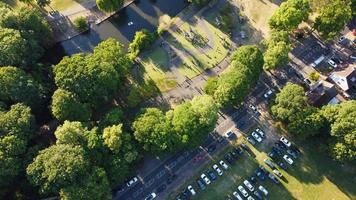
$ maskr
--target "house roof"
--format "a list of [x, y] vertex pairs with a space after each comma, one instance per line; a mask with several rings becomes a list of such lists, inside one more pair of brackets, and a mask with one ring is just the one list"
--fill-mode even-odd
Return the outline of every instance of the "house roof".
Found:
[[356, 65], [350, 65], [349, 67], [342, 71], [334, 72], [330, 77], [342, 90], [347, 91], [351, 88], [356, 86]]
[[306, 96], [307, 95], [309, 103], [315, 106], [320, 106], [325, 105], [337, 95], [337, 93], [334, 84], [331, 83], [323, 80], [320, 80], [312, 86], [311, 85], [311, 89], [307, 92]]

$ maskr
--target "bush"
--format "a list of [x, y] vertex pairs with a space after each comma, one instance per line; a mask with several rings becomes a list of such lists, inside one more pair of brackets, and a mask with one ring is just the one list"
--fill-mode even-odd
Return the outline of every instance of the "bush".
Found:
[[86, 17], [81, 16], [81, 17], [76, 18], [74, 21], [74, 25], [76, 29], [80, 32], [84, 31], [88, 29], [88, 25]]
[[316, 72], [313, 72], [309, 74], [309, 76], [310, 80], [314, 81], [318, 81], [320, 77], [320, 74]]
[[129, 50], [128, 50], [130, 54], [130, 58], [133, 59], [137, 57], [139, 55], [140, 51], [144, 49], [149, 47], [154, 39], [155, 39], [155, 35], [149, 32], [148, 30], [144, 29], [143, 30], [136, 32], [135, 36], [133, 40], [129, 46]]

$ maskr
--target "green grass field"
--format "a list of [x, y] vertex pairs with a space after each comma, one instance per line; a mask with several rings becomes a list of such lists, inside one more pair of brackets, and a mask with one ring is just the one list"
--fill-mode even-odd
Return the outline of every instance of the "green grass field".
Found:
[[164, 92], [176, 87], [177, 83], [174, 79], [167, 77], [166, 73], [168, 65], [168, 57], [167, 53], [163, 48], [159, 47], [157, 47], [151, 52], [143, 59], [142, 64], [144, 68], [144, 78], [147, 80], [151, 79], [152, 80], [153, 80], [161, 92]]
[[[314, 200], [337, 200], [356, 199], [356, 191], [354, 187], [355, 168], [350, 166], [342, 165], [331, 160], [325, 154], [317, 152], [314, 144], [307, 143], [302, 146], [303, 156], [297, 159], [295, 163], [286, 172], [280, 169], [286, 179], [280, 180], [283, 185], [276, 185], [269, 180], [266, 180], [261, 184], [266, 187], [269, 192], [269, 199], [280, 199], [287, 200], [291, 199]], [[206, 200], [212, 200], [225, 199], [229, 194], [232, 198], [232, 192], [237, 190], [237, 186], [239, 185], [252, 174], [259, 164], [263, 165], [270, 171], [263, 161], [267, 156], [265, 152], [261, 152], [250, 146], [256, 157], [249, 156], [246, 154], [235, 163], [228, 171], [224, 171], [223, 177], [218, 177], [217, 181], [208, 186], [205, 191], [198, 191], [198, 195], [191, 199]], [[193, 177], [184, 185], [192, 184], [195, 189], [198, 188], [195, 181], [197, 177]], [[214, 157], [215, 160], [208, 164], [209, 167], [219, 159], [219, 157]], [[201, 172], [206, 171], [205, 167]], [[222, 155], [219, 155], [221, 160]]]

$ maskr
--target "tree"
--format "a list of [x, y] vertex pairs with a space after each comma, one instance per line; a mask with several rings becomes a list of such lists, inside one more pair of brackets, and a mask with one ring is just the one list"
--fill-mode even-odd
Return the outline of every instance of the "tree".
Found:
[[[29, 56], [31, 55], [28, 42], [24, 39], [21, 36], [20, 32], [17, 30], [10, 29], [4, 28], [0, 28], [0, 66], [25, 66], [29, 63], [26, 62], [29, 61]], [[38, 58], [37, 55], [36, 58]], [[33, 62], [28, 62], [31, 63]]]
[[113, 65], [117, 72], [120, 78], [124, 78], [128, 74], [130, 66], [132, 64], [129, 58], [126, 54], [124, 47], [121, 43], [116, 40], [112, 38], [110, 38], [106, 40], [97, 45], [94, 49], [94, 53], [93, 55], [101, 62], [107, 62], [112, 65]]
[[143, 149], [154, 153], [171, 152], [181, 148], [180, 139], [172, 130], [169, 122], [163, 112], [156, 108], [147, 108], [142, 111], [140, 115], [136, 118], [132, 126], [134, 133], [135, 139], [139, 141], [143, 145]]
[[120, 137], [124, 134], [122, 130], [122, 124], [117, 124], [119, 125], [115, 125], [105, 128], [103, 131], [103, 137], [105, 145], [112, 151], [116, 153], [118, 153], [120, 150], [123, 142]]
[[15, 26], [15, 25], [17, 22], [17, 18], [14, 11], [12, 9], [9, 5], [2, 2], [0, 2], [0, 27], [3, 28], [7, 28]]
[[354, 161], [356, 157], [356, 101], [348, 101], [341, 104], [338, 110], [337, 116], [331, 126], [331, 136], [335, 138], [334, 142], [331, 144], [331, 148], [332, 154], [337, 160], [345, 160]]
[[111, 110], [100, 120], [99, 125], [100, 129], [104, 129], [102, 128], [110, 126], [117, 124], [121, 124], [120, 123], [123, 118], [123, 112], [120, 108], [116, 107]]
[[[54, 134], [55, 134], [57, 140], [56, 143], [59, 144], [79, 145], [85, 149], [85, 150], [92, 149], [97, 146], [96, 142], [97, 138], [95, 138], [96, 133], [94, 128], [94, 130], [93, 131], [89, 130], [84, 126], [83, 126], [81, 122], [76, 122], [64, 121], [63, 125], [59, 126], [56, 130]], [[91, 136], [94, 135], [94, 137]]]
[[264, 55], [264, 64], [263, 68], [266, 70], [273, 70], [280, 66], [287, 64], [289, 60], [288, 53], [290, 52], [291, 48], [288, 43], [283, 42], [279, 42], [275, 44], [270, 44], [267, 49]]
[[200, 6], [204, 5], [209, 1], [205, 0], [188, 0], [188, 2], [192, 3], [192, 4]]
[[67, 120], [74, 121], [78, 120], [79, 121], [85, 121], [89, 120], [91, 115], [91, 111], [88, 105], [86, 104], [81, 103], [76, 96], [76, 95], [68, 91], [58, 88], [54, 93], [52, 97], [52, 102], [51, 107], [52, 113], [56, 119], [60, 120], [61, 121]]
[[87, 172], [90, 166], [84, 150], [80, 146], [76, 146], [65, 144], [57, 144], [49, 147], [39, 152], [39, 153], [32, 163], [27, 167], [27, 172], [28, 178], [33, 185], [39, 186], [42, 193], [53, 192], [59, 192], [60, 189], [67, 187], [77, 182], [83, 177], [87, 177]]
[[95, 167], [91, 172], [84, 176], [79, 179], [74, 185], [66, 186], [60, 190], [60, 195], [61, 199], [66, 200], [74, 200], [78, 199], [95, 200], [99, 199], [102, 200], [108, 200], [112, 199], [109, 182], [105, 171], [101, 168]]
[[167, 117], [171, 122], [174, 130], [180, 137], [182, 142], [186, 148], [195, 148], [200, 145], [207, 136], [215, 127], [217, 119], [217, 115], [218, 107], [214, 102], [211, 96], [206, 95], [194, 97], [191, 102], [186, 102], [177, 106], [174, 110], [167, 113]]
[[318, 81], [320, 77], [320, 74], [316, 72], [313, 72], [309, 74], [309, 79], [313, 81]]
[[76, 20], [75, 18], [73, 22], [74, 26], [77, 30], [77, 31], [82, 32], [87, 30], [89, 26], [88, 27], [88, 23], [86, 17], [82, 16], [79, 16], [81, 17], [77, 17]]
[[119, 10], [122, 6], [123, 4], [123, 0], [96, 0], [96, 4], [101, 11], [108, 12], [115, 12]]
[[213, 95], [218, 85], [218, 78], [214, 77], [209, 77], [211, 78], [208, 78], [204, 86], [204, 89], [203, 89], [205, 93], [209, 95]]
[[331, 39], [337, 35], [340, 30], [344, 28], [347, 23], [351, 20], [352, 14], [351, 5], [351, 1], [349, 0], [335, 0], [331, 1], [328, 1], [328, 3], [324, 5], [320, 8], [317, 11], [318, 14], [315, 20], [314, 28], [320, 33], [323, 38], [327, 39]]
[[107, 62], [103, 62], [91, 55], [86, 56], [83, 54], [77, 54], [70, 57], [64, 57], [60, 63], [55, 66], [54, 70], [55, 78], [55, 82], [57, 86], [70, 92], [71, 92], [77, 96], [79, 101], [83, 103], [87, 103], [92, 109], [104, 102], [110, 99], [114, 93], [118, 89], [119, 77], [117, 72], [111, 64]]
[[294, 116], [292, 117], [291, 121], [288, 126], [288, 130], [293, 134], [302, 139], [319, 134], [324, 126], [325, 126], [325, 119], [319, 112], [317, 108], [311, 107], [306, 107], [306, 108], [299, 112]]
[[270, 18], [268, 22], [269, 25], [271, 29], [290, 31], [298, 27], [298, 25], [303, 21], [307, 21], [310, 10], [309, 1], [307, 0], [288, 0], [285, 2], [283, 2], [280, 6], [273, 14]]
[[23, 104], [16, 104], [12, 105], [9, 111], [0, 111], [0, 188], [7, 188], [7, 185], [13, 182], [23, 169], [24, 155], [26, 153], [28, 141], [32, 136], [33, 138], [34, 119], [31, 113], [31, 109]]
[[271, 109], [274, 116], [283, 121], [290, 121], [290, 118], [297, 113], [304, 109], [307, 105], [306, 101], [306, 97], [304, 95], [304, 90], [301, 86], [291, 83], [287, 83], [285, 87], [276, 95], [275, 103], [272, 107]]
[[130, 43], [128, 51], [130, 52], [130, 55], [131, 59], [135, 58], [139, 55], [140, 51], [144, 49], [149, 47], [154, 38], [152, 34], [147, 30], [146, 29], [142, 29], [141, 31], [136, 32], [136, 33], [132, 42]]
[[36, 4], [41, 8], [43, 8], [50, 5], [51, 1], [52, 0], [36, 0]]
[[22, 70], [18, 68], [7, 66], [9, 67], [0, 67], [0, 100], [5, 102], [12, 103], [18, 103], [22, 102], [30, 106], [33, 106], [39, 103], [40, 99], [40, 93], [38, 88], [38, 84], [33, 79], [30, 75], [27, 74]]

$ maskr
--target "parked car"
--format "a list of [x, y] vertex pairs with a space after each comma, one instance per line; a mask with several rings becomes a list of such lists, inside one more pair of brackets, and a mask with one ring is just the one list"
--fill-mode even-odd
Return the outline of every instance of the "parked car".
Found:
[[224, 155], [225, 160], [230, 164], [233, 164], [234, 163], [234, 159], [233, 159], [231, 154], [229, 153], [228, 153]]
[[341, 36], [338, 41], [339, 44], [345, 44], [347, 40], [348, 39], [344, 36]]
[[234, 159], [238, 159], [238, 153], [233, 150], [230, 152], [230, 153]]
[[287, 141], [289, 140], [283, 137], [281, 137], [280, 140], [285, 146], [290, 147], [291, 146], [291, 142]]
[[198, 178], [196, 181], [198, 186], [201, 190], [205, 190], [206, 188], [206, 187], [202, 179]]
[[235, 147], [234, 151], [235, 149], [235, 153], [236, 151], [239, 155], [243, 155], [243, 152], [241, 148], [239, 147]]
[[145, 199], [146, 200], [152, 200], [156, 198], [157, 197], [156, 193], [152, 192], [154, 193], [149, 194]]
[[278, 166], [284, 170], [287, 170], [287, 166], [282, 162], [278, 162]]
[[268, 98], [273, 94], [272, 90], [268, 90], [265, 94], [264, 92], [264, 97], [267, 98]]
[[249, 107], [254, 113], [259, 113], [256, 107], [250, 104]]
[[276, 168], [275, 167], [271, 160], [267, 159], [264, 159], [265, 164], [267, 164], [272, 170]]
[[258, 187], [261, 192], [266, 196], [268, 196], [268, 190], [264, 187], [261, 185]]
[[207, 148], [207, 152], [210, 153], [214, 152], [216, 148], [216, 146], [215, 145], [211, 145]]
[[252, 183], [256, 183], [257, 181], [256, 177], [253, 175], [251, 175], [249, 179]]
[[259, 168], [261, 171], [262, 172], [266, 175], [270, 173], [261, 165], [260, 164]]
[[246, 190], [245, 190], [243, 186], [239, 185], [241, 186], [238, 186], [238, 189], [243, 196], [246, 197], [248, 196], [248, 194]]
[[213, 168], [217, 173], [218, 175], [222, 176], [223, 175], [223, 171], [215, 164], [214, 163]]
[[243, 200], [241, 196], [239, 195], [237, 191], [234, 191], [233, 194], [234, 197], [239, 200]]
[[282, 155], [282, 151], [279, 147], [275, 146], [272, 147], [272, 151], [273, 151], [279, 155]]
[[244, 180], [243, 184], [244, 182], [244, 184], [248, 189], [249, 190], [252, 192], [253, 190], [254, 192], [254, 187], [252, 185], [248, 180]]
[[332, 59], [330, 59], [326, 62], [334, 68], [337, 68], [337, 63]]
[[211, 181], [215, 181], [216, 179], [216, 175], [212, 172], [213, 171], [207, 170], [207, 174], [209, 177]]
[[248, 196], [247, 200], [255, 200], [252, 196]]
[[258, 142], [262, 142], [262, 138], [259, 136], [260, 135], [255, 132], [252, 132], [252, 135], [254, 139]]
[[293, 160], [287, 155], [284, 155], [283, 158], [288, 164], [292, 165], [293, 164]]
[[298, 157], [298, 153], [295, 151], [291, 149], [289, 149], [288, 148], [287, 153], [290, 155], [295, 159], [299, 158]]
[[234, 132], [230, 131], [227, 131], [229, 132], [225, 133], [225, 137], [230, 140], [234, 140], [236, 138], [236, 134]]
[[262, 138], [265, 138], [265, 134], [261, 129], [257, 128], [256, 131]]
[[308, 79], [306, 78], [304, 78], [303, 81], [307, 86], [310, 86], [312, 82]]
[[160, 185], [156, 190], [156, 193], [159, 193], [165, 190], [166, 188], [166, 184], [164, 184]]
[[274, 183], [279, 184], [280, 184], [279, 180], [272, 174], [269, 174], [268, 176]]
[[201, 179], [203, 179], [207, 186], [208, 185], [211, 183], [211, 182], [209, 178], [203, 173], [202, 175], [201, 173]]
[[263, 198], [260, 192], [259, 193], [257, 189], [256, 192], [255, 190], [253, 194], [258, 198], [256, 199], [262, 200]]
[[191, 195], [190, 191], [186, 188], [181, 192], [183, 193], [181, 193], [183, 197], [186, 197], [183, 199], [189, 199], [189, 198]]
[[246, 138], [248, 142], [254, 146], [256, 144], [255, 140], [250, 137], [251, 136], [247, 136]]
[[242, 143], [241, 146], [244, 150], [249, 151], [250, 151], [250, 148], [244, 143]]
[[194, 189], [190, 184], [187, 188], [193, 196], [196, 195], [196, 191]]
[[127, 182], [126, 185], [129, 187], [133, 185], [137, 182], [138, 182], [138, 178], [136, 176], [134, 177]]
[[273, 173], [279, 177], [283, 177], [282, 173], [278, 170], [276, 168], [275, 170], [274, 168]]
[[276, 152], [272, 150], [272, 151], [268, 153], [268, 155], [272, 160], [276, 160], [277, 158], [277, 154], [276, 156], [277, 153]]
[[168, 185], [173, 182], [173, 180], [178, 176], [174, 174], [173, 174], [169, 176], [166, 182], [167, 184]]
[[221, 159], [219, 163], [226, 171], [228, 169], [228, 165], [222, 160]]
[[275, 146], [283, 150], [286, 150], [287, 148], [284, 144], [283, 142], [279, 141], [278, 140], [275, 144]]
[[256, 169], [258, 170], [255, 170], [255, 173], [258, 178], [263, 181], [264, 179], [265, 181], [265, 176], [264, 171], [263, 173], [260, 169]]

